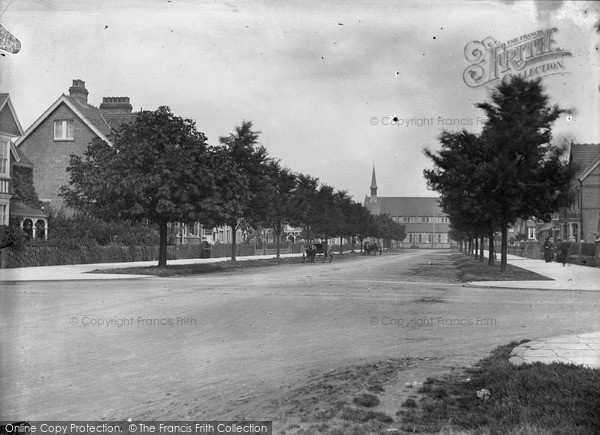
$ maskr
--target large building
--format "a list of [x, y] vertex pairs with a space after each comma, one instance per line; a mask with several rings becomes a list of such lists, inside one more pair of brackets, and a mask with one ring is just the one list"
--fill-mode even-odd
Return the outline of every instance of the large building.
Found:
[[404, 240], [393, 245], [387, 240], [387, 247], [399, 247], [408, 248], [412, 247], [427, 248], [449, 248], [453, 245], [449, 237], [449, 219], [440, 206], [436, 197], [381, 197], [377, 195], [378, 188], [376, 180], [375, 168], [373, 167], [372, 179], [370, 189], [370, 196], [365, 197], [364, 206], [374, 215], [380, 215], [387, 214], [395, 221], [405, 225], [407, 235]]
[[14, 141], [24, 133], [11, 101], [9, 94], [0, 93], [0, 225], [9, 225], [13, 219], [29, 236], [34, 238], [38, 237], [43, 238], [47, 237], [48, 227], [47, 214], [38, 207], [37, 197], [33, 184], [33, 173], [34, 167], [31, 161], [19, 150], [14, 146]]
[[60, 187], [69, 183], [69, 175], [66, 170], [70, 163], [70, 154], [82, 156], [93, 138], [100, 138], [110, 144], [109, 136], [112, 130], [122, 124], [131, 122], [136, 118], [128, 97], [104, 97], [98, 108], [88, 102], [88, 91], [83, 80], [73, 80], [72, 85], [69, 89], [69, 95], [62, 94], [25, 132], [16, 142], [17, 148], [28, 156], [35, 167], [34, 180], [40, 199], [48, 204], [55, 210], [63, 209], [64, 201], [59, 197]]
[[585, 242], [592, 243], [600, 236], [600, 144], [578, 144], [572, 143], [569, 156], [569, 163], [577, 172], [572, 186], [573, 200], [569, 207], [560, 211], [555, 221], [558, 225], [554, 236], [558, 235], [564, 239], [584, 240]]

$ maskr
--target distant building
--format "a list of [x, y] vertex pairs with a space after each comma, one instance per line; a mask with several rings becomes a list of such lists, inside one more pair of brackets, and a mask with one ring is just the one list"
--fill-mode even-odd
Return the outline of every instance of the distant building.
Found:
[[[376, 180], [375, 167], [373, 167], [372, 178], [370, 189], [371, 195], [365, 197], [364, 206], [374, 215], [380, 215], [387, 214], [395, 221], [405, 225], [407, 235], [405, 239], [394, 246], [407, 248], [411, 247], [428, 248], [451, 248], [452, 242], [449, 237], [449, 218], [439, 205], [437, 197], [379, 197], [377, 193], [378, 188]], [[392, 247], [391, 241], [385, 241], [386, 247]]]
[[105, 97], [98, 108], [88, 102], [88, 91], [83, 80], [75, 79], [69, 89], [69, 95], [62, 94], [25, 132], [16, 142], [17, 149], [23, 152], [29, 157], [36, 169], [34, 173], [34, 183], [37, 187], [40, 199], [56, 210], [63, 208], [64, 202], [58, 195], [61, 186], [68, 185], [70, 177], [66, 170], [70, 163], [70, 154], [83, 156], [91, 140], [97, 137], [110, 144], [109, 136], [112, 130], [124, 123], [132, 122], [137, 114], [132, 112], [132, 106], [128, 97]]

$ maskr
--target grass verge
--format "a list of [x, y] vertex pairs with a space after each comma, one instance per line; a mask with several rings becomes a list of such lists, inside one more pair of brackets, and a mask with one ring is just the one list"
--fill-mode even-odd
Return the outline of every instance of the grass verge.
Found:
[[[238, 271], [260, 267], [280, 266], [282, 265], [303, 263], [302, 257], [287, 257], [278, 259], [274, 258], [268, 259], [246, 260], [233, 262], [229, 260], [215, 263], [191, 264], [184, 264], [168, 265], [167, 268], [160, 268], [157, 266], [133, 267], [126, 268], [100, 269], [94, 270], [88, 273], [121, 274], [148, 275], [162, 277], [193, 275], [221, 272]], [[356, 253], [347, 253], [334, 255], [334, 262], [343, 261], [359, 257]], [[316, 263], [322, 262], [322, 258], [317, 256]], [[311, 266], [307, 263], [306, 266]]]
[[476, 260], [464, 254], [457, 254], [453, 256], [454, 258], [454, 263], [458, 271], [458, 277], [461, 282], [480, 281], [518, 281], [541, 280], [551, 280], [551, 279], [533, 272], [508, 264], [506, 272], [500, 272], [500, 262], [496, 260], [494, 266], [488, 266], [486, 258], [482, 261]]
[[514, 342], [508, 345], [499, 347], [488, 357], [482, 360], [474, 367], [466, 370], [460, 375], [450, 375], [441, 379], [429, 379], [418, 392], [423, 395], [415, 408], [413, 403], [407, 404], [396, 414], [401, 417], [402, 430], [412, 433], [453, 433], [496, 434], [568, 434], [583, 435], [600, 433], [600, 370], [556, 363], [515, 366], [509, 362], [510, 351], [519, 343]]

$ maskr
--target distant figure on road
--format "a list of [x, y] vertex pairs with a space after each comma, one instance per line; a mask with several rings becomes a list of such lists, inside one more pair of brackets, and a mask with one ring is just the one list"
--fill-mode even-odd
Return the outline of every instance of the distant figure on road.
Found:
[[565, 266], [568, 259], [570, 247], [570, 243], [566, 240], [562, 241], [558, 238], [559, 244], [560, 256], [560, 260], [563, 264], [563, 268]]
[[553, 249], [554, 249], [553, 245], [549, 237], [547, 237], [543, 245], [545, 262], [551, 262], [554, 258], [554, 253]]

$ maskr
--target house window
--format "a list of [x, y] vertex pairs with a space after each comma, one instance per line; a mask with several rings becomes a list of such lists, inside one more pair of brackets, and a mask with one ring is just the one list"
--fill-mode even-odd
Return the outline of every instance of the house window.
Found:
[[437, 234], [437, 241], [438, 243], [442, 243], [442, 236], [441, 234]]
[[0, 204], [0, 225], [8, 225], [8, 215], [7, 211], [8, 207], [6, 204]]
[[0, 140], [0, 175], [7, 177], [9, 176], [9, 163], [10, 149], [10, 145], [9, 141], [4, 140]]
[[54, 140], [73, 140], [73, 120], [54, 120]]

